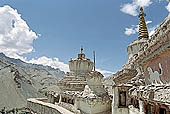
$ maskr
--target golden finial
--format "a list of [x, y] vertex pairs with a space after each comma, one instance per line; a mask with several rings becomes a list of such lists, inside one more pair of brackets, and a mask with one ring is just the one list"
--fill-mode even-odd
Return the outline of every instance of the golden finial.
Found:
[[139, 18], [139, 28], [138, 39], [147, 38], [149, 38], [148, 31], [146, 25], [146, 23], [144, 17], [145, 15], [143, 11], [143, 10], [142, 6], [140, 9]]
[[143, 12], [143, 7], [140, 7], [140, 11]]

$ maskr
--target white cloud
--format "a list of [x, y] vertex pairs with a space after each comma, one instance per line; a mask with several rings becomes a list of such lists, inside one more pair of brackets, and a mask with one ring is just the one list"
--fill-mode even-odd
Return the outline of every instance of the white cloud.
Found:
[[170, 13], [170, 3], [167, 3], [169, 4], [165, 7]]
[[[137, 33], [139, 29], [139, 26], [137, 25], [132, 25], [131, 27], [127, 28], [125, 28], [125, 30], [124, 34], [126, 34], [128, 36], [132, 35]], [[152, 23], [152, 21], [146, 21], [146, 23], [147, 25]], [[151, 28], [148, 28], [149, 34], [152, 29], [152, 26]]]
[[[31, 60], [27, 60], [27, 58], [22, 56], [23, 54], [30, 53], [34, 51], [35, 51], [32, 45], [34, 40], [41, 36], [40, 34], [37, 34], [31, 30], [30, 29], [26, 22], [26, 21], [23, 20], [21, 16], [17, 11], [17, 10], [7, 5], [6, 6], [0, 7], [0, 52], [2, 52], [8, 57], [20, 59], [28, 63], [39, 64], [46, 66], [50, 66], [54, 68], [58, 68], [66, 72], [70, 71], [69, 70], [69, 66], [63, 62], [62, 62], [57, 58], [50, 58], [43, 56], [39, 58], [32, 58]], [[99, 70], [100, 72], [106, 76], [112, 74], [112, 72], [105, 70]]]
[[140, 7], [147, 7], [152, 4], [151, 0], [134, 0], [135, 5], [136, 4]]
[[[63, 71], [65, 72], [69, 72], [69, 65], [64, 63], [65, 62], [61, 62], [58, 58], [49, 58], [45, 56], [35, 59], [34, 58], [26, 62], [34, 64], [40, 64], [46, 66], [51, 66], [53, 68], [58, 68]], [[113, 74], [113, 72], [107, 70], [99, 69], [95, 69], [98, 71], [102, 73], [105, 77], [109, 76]]]
[[151, 24], [153, 22], [151, 21], [146, 21], [146, 24]]
[[62, 63], [58, 58], [50, 58], [43, 56], [42, 57], [35, 59], [34, 58], [26, 62], [29, 62], [27, 63], [40, 64], [46, 66], [51, 66], [53, 68], [58, 68], [63, 71], [68, 72], [69, 72], [69, 67], [67, 63], [66, 65], [63, 61]]
[[169, 13], [170, 11], [170, 0], [159, 0], [159, 2], [166, 1], [168, 2], [168, 5], [164, 7], [168, 10]]
[[156, 25], [156, 26], [151, 27], [148, 29], [149, 33], [149, 37], [150, 36], [155, 32], [155, 29], [160, 25]]
[[137, 16], [137, 14], [138, 14], [136, 9], [139, 7], [135, 4], [131, 4], [127, 3], [129, 4], [124, 4], [122, 8], [121, 7], [121, 11], [127, 14], [129, 14], [133, 16]]
[[125, 13], [133, 16], [137, 16], [138, 15], [138, 11], [136, 11], [140, 8], [138, 7], [147, 7], [151, 4], [152, 4], [151, 0], [133, 0], [132, 3], [130, 3], [124, 4], [120, 10]]
[[115, 73], [107, 70], [99, 69], [97, 69], [95, 70], [103, 74], [105, 78], [106, 77], [107, 77]]
[[139, 26], [137, 25], [132, 25], [131, 27], [127, 28], [125, 28], [125, 32], [124, 33], [128, 36], [135, 34], [138, 32]]
[[32, 44], [34, 40], [38, 38], [37, 34], [31, 30], [30, 29], [26, 22], [22, 19], [20, 14], [18, 14], [17, 10], [14, 9], [7, 5], [6, 6], [0, 7], [0, 52], [2, 52], [6, 55], [10, 57], [24, 59], [26, 59], [20, 56], [21, 55], [26, 53], [30, 53], [33, 51], [33, 47]]
[[155, 28], [153, 26], [150, 30], [149, 35], [150, 36], [155, 32]]
[[132, 28], [125, 28], [125, 34], [129, 36], [129, 35], [136, 34], [136, 30]]

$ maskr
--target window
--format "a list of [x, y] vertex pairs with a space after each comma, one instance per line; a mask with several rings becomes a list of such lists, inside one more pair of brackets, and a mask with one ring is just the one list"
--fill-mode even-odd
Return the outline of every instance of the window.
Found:
[[126, 106], [126, 91], [120, 91], [119, 96], [119, 106]]
[[152, 114], [151, 107], [151, 105], [149, 103], [146, 107], [146, 114]]
[[159, 114], [166, 114], [166, 109], [162, 108], [160, 108]]

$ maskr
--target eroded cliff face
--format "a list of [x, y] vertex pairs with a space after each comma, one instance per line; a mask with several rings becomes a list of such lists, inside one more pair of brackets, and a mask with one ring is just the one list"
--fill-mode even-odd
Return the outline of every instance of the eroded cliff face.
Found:
[[48, 67], [47, 67], [40, 65], [36, 65], [25, 63], [22, 61], [6, 57], [5, 55], [0, 54], [0, 109], [2, 109], [4, 107], [9, 108], [7, 109], [14, 108], [20, 108], [26, 106], [26, 99], [30, 98], [43, 97], [43, 94], [41, 93], [42, 89], [52, 86], [56, 85], [57, 80], [61, 78], [64, 74], [65, 73], [59, 70], [60, 69], [55, 69]]
[[33, 85], [31, 80], [20, 73], [20, 72], [17, 68], [11, 67], [13, 66], [8, 64], [10, 63], [6, 63], [9, 65], [5, 66], [7, 64], [5, 64], [0, 61], [0, 95], [0, 109], [2, 109], [4, 107], [10, 108], [19, 107], [17, 108], [24, 107], [26, 104], [26, 99], [32, 97], [37, 97], [42, 96], [35, 88]]

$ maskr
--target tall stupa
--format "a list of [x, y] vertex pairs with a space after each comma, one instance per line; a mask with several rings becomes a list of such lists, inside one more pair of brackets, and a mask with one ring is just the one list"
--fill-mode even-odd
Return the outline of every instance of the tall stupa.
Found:
[[72, 91], [83, 91], [85, 86], [86, 84], [87, 86], [87, 82], [85, 77], [93, 70], [93, 67], [94, 65], [92, 61], [89, 61], [91, 60], [85, 57], [87, 56], [83, 53], [83, 49], [82, 47], [80, 52], [75, 59], [71, 59], [69, 62], [69, 66], [70, 72], [67, 72], [65, 76], [64, 75], [63, 79], [59, 80], [60, 81], [56, 84], [60, 87], [61, 90]]

